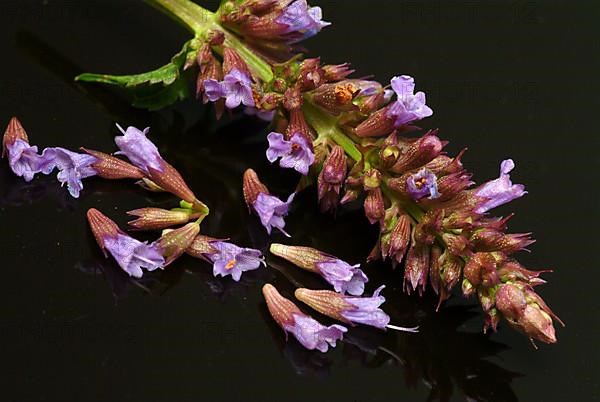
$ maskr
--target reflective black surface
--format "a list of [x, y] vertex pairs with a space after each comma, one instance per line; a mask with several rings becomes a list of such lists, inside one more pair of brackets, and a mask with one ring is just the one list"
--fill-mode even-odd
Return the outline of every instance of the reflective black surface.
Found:
[[[514, 179], [528, 185], [529, 195], [498, 212], [517, 212], [510, 227], [514, 232], [533, 231], [539, 242], [519, 258], [531, 268], [555, 268], [541, 294], [568, 325], [558, 331], [559, 344], [534, 351], [525, 338], [502, 325], [497, 335], [481, 335], [482, 318], [475, 305], [456, 297], [437, 314], [432, 294], [421, 300], [401, 294], [400, 274], [383, 265], [367, 266], [371, 289], [385, 280], [388, 311], [398, 325], [422, 325], [420, 335], [384, 333], [364, 328], [352, 329], [343, 344], [327, 355], [304, 350], [294, 341], [287, 342], [268, 316], [258, 289], [268, 280], [290, 295], [295, 285], [322, 286], [319, 280], [270, 257], [270, 268], [246, 275], [240, 283], [213, 278], [209, 265], [186, 257], [166, 271], [134, 282], [101, 256], [86, 226], [85, 211], [94, 206], [124, 224], [126, 210], [146, 206], [172, 206], [172, 198], [147, 194], [130, 184], [87, 180], [81, 199], [72, 200], [53, 178], [42, 178], [27, 184], [12, 176], [4, 162], [0, 168], [0, 244], [3, 278], [1, 326], [4, 374], [3, 401], [151, 401], [234, 400], [405, 401], [598, 401], [598, 236], [599, 139], [595, 122], [599, 107], [598, 5], [583, 1], [408, 2], [340, 0], [318, 2], [334, 25], [308, 43], [312, 53], [329, 62], [352, 61], [360, 76], [371, 74], [383, 81], [398, 73], [413, 74], [436, 114], [424, 124], [441, 128], [452, 152], [470, 146], [465, 161], [479, 181], [497, 176], [498, 162], [509, 155], [518, 163]], [[264, 126], [253, 120], [236, 117], [215, 123], [211, 111], [190, 100], [156, 114], [135, 110], [108, 88], [74, 85], [72, 77], [82, 71], [125, 73], [143, 71], [166, 62], [189, 35], [142, 1], [7, 0], [0, 3], [0, 123], [17, 114], [34, 142], [42, 147], [53, 145], [113, 150], [114, 123], [153, 127], [151, 137], [213, 210], [202, 230], [211, 235], [229, 237], [239, 243], [264, 249], [270, 240], [241, 203], [240, 176], [247, 167], [256, 168], [278, 195], [287, 195], [294, 186], [294, 175], [267, 165], [264, 156]], [[375, 231], [356, 208], [345, 209], [335, 218], [318, 214], [313, 190], [301, 195], [287, 223], [294, 243], [317, 246], [352, 262], [362, 262], [375, 239]]]

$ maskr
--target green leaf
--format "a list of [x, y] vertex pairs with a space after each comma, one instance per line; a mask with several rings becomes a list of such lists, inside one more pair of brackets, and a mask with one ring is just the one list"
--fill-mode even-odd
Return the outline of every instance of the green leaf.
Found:
[[189, 92], [185, 78], [182, 71], [186, 61], [198, 49], [193, 39], [184, 44], [182, 50], [175, 55], [168, 64], [149, 72], [132, 75], [116, 75], [85, 73], [76, 77], [75, 81], [109, 84], [125, 89], [132, 98], [132, 106], [153, 110], [157, 110], [172, 104], [189, 96]]

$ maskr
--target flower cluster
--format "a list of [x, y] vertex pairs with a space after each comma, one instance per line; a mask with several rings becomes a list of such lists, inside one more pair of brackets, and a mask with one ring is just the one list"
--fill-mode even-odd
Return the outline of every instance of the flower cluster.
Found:
[[[196, 92], [207, 102], [214, 102], [218, 113], [244, 105], [252, 113], [273, 118], [273, 129], [265, 142], [267, 160], [273, 163], [278, 160], [281, 167], [294, 169], [302, 175], [299, 191], [315, 180], [318, 186], [318, 201], [323, 211], [335, 211], [340, 205], [362, 200], [366, 218], [379, 228], [379, 237], [369, 259], [391, 260], [394, 265], [404, 263], [404, 290], [422, 294], [429, 283], [442, 303], [460, 283], [464, 296], [476, 296], [486, 316], [484, 329], [495, 329], [502, 318], [530, 338], [549, 343], [556, 342], [553, 323], [557, 318], [533, 289], [543, 282], [539, 272], [531, 271], [519, 264], [513, 255], [533, 243], [530, 234], [507, 234], [507, 219], [489, 217], [490, 210], [526, 195], [525, 186], [512, 183], [510, 175], [516, 165], [510, 158], [502, 162], [498, 178], [476, 186], [469, 171], [462, 164], [463, 152], [453, 158], [444, 152], [447, 142], [440, 139], [437, 129], [422, 133], [417, 123], [434, 114], [423, 91], [416, 91], [415, 79], [407, 75], [394, 76], [388, 85], [367, 79], [354, 79], [349, 64], [327, 65], [317, 58], [304, 59], [294, 46], [298, 42], [314, 35], [327, 25], [317, 7], [309, 7], [304, 0], [227, 0], [215, 14], [184, 0], [168, 10], [196, 33], [195, 44], [187, 49], [185, 69], [197, 66]], [[273, 251], [287, 258], [295, 253], [301, 253], [305, 262], [297, 265], [320, 274], [341, 293], [362, 294], [366, 278], [358, 268], [312, 250], [282, 249]], [[251, 169], [244, 177], [244, 196], [249, 208], [256, 213], [269, 233], [275, 227], [283, 232], [293, 195], [285, 202], [272, 195]], [[22, 165], [39, 169], [34, 150], [29, 150]], [[209, 16], [206, 21], [188, 22], [193, 15]], [[313, 258], [307, 264], [306, 254]]]
[[112, 155], [82, 148], [83, 153], [77, 153], [61, 148], [46, 148], [40, 154], [37, 147], [29, 145], [28, 136], [17, 118], [12, 118], [3, 137], [3, 156], [7, 156], [11, 170], [18, 176], [30, 182], [37, 173], [48, 174], [58, 167], [58, 178], [61, 183], [67, 183], [71, 195], [77, 198], [83, 188], [82, 179], [93, 176], [109, 179], [138, 179], [141, 185], [155, 191], [168, 192], [180, 198], [180, 207], [171, 210], [149, 207], [132, 210], [127, 213], [137, 218], [128, 223], [134, 231], [163, 230], [162, 236], [150, 244], [135, 239], [124, 232], [109, 218], [96, 209], [90, 209], [87, 214], [89, 225], [98, 244], [106, 256], [111, 255], [124, 272], [135, 278], [141, 278], [145, 272], [163, 269], [185, 253], [195, 257], [203, 258], [212, 263], [215, 277], [231, 275], [235, 281], [239, 281], [243, 272], [259, 268], [264, 262], [260, 251], [246, 248], [241, 248], [231, 243], [209, 238], [200, 234], [200, 224], [209, 212], [207, 206], [199, 200], [176, 169], [164, 160], [155, 144], [147, 138], [148, 128], [143, 131], [131, 126], [125, 130], [118, 126], [122, 134], [114, 139], [119, 150], [116, 154], [125, 156], [131, 163]]

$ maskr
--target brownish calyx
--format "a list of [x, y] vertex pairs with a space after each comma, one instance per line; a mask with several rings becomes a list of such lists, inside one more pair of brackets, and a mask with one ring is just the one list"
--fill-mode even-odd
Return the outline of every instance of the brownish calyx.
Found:
[[280, 327], [285, 328], [286, 325], [294, 325], [294, 314], [298, 314], [303, 315], [299, 308], [292, 302], [282, 296], [274, 286], [270, 284], [263, 285], [262, 292], [264, 297], [270, 314]]
[[244, 199], [249, 209], [251, 209], [256, 201], [256, 200], [261, 193], [269, 195], [269, 191], [267, 187], [262, 183], [258, 177], [257, 173], [253, 169], [249, 169], [245, 171], [243, 178], [243, 191]]

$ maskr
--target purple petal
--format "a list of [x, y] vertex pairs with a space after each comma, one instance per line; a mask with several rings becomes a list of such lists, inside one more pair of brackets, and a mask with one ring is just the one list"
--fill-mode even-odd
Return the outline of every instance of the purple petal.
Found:
[[375, 292], [372, 297], [357, 298], [355, 297], [347, 297], [343, 299], [352, 305], [356, 308], [346, 310], [342, 313], [343, 317], [352, 322], [362, 324], [368, 325], [383, 329], [389, 324], [390, 317], [378, 307], [385, 302], [385, 298], [379, 294], [386, 287], [381, 285]]
[[259, 217], [263, 226], [264, 226], [270, 235], [273, 227], [278, 229], [283, 233], [289, 237], [289, 235], [284, 230], [285, 224], [284, 217], [288, 214], [290, 206], [294, 198], [295, 193], [291, 195], [285, 203], [276, 197], [262, 193], [258, 195], [258, 197], [254, 204], [254, 209]]
[[419, 92], [414, 95], [414, 78], [405, 75], [404, 76], [394, 77], [391, 82], [392, 87], [397, 96], [397, 100], [392, 103], [388, 112], [388, 117], [394, 119], [395, 127], [399, 127], [405, 124], [415, 121], [420, 120], [433, 114], [433, 110], [426, 105], [426, 97], [424, 92]]
[[215, 102], [224, 97], [224, 91], [221, 83], [214, 79], [208, 79], [204, 81], [204, 89], [205, 103], [209, 102]]
[[342, 294], [347, 293], [352, 295], [359, 296], [364, 293], [364, 284], [369, 281], [364, 272], [358, 268], [360, 264], [351, 267], [348, 263], [338, 259], [334, 260], [328, 260], [316, 263], [317, 268], [325, 280], [333, 286], [335, 291]]
[[215, 248], [218, 252], [210, 254], [207, 256], [213, 263], [213, 275], [225, 277], [230, 274], [235, 282], [240, 281], [243, 272], [254, 270], [265, 264], [262, 253], [258, 250], [247, 248], [241, 248], [231, 243], [219, 241], [211, 242], [211, 246]]
[[306, 348], [310, 350], [318, 350], [324, 353], [331, 347], [335, 347], [337, 341], [343, 339], [343, 334], [348, 330], [340, 325], [334, 325], [327, 327], [310, 317], [302, 314], [293, 314], [294, 323], [283, 326], [286, 332], [291, 332], [298, 341]]
[[160, 171], [164, 170], [162, 167], [163, 160], [157, 148], [146, 136], [150, 129], [146, 128], [143, 132], [134, 127], [128, 127], [125, 132], [117, 123], [117, 126], [124, 135], [115, 137], [115, 143], [121, 151], [116, 154], [124, 154], [134, 165], [148, 173], [150, 168]]
[[245, 73], [236, 68], [234, 68], [225, 76], [222, 85], [222, 90], [223, 94], [222, 96], [226, 98], [226, 104], [227, 108], [232, 109], [236, 108], [241, 104], [251, 107], [255, 106], [252, 90], [251, 86], [252, 82], [249, 76]]
[[271, 132], [267, 137], [269, 143], [269, 147], [266, 152], [267, 159], [272, 163], [278, 159], [290, 153], [292, 146], [290, 142], [285, 140], [283, 134], [275, 132]]
[[437, 176], [433, 173], [426, 169], [422, 169], [417, 173], [410, 176], [406, 181], [409, 194], [414, 200], [419, 200], [426, 197], [433, 199], [439, 198], [441, 195], [438, 191]]
[[54, 168], [54, 155], [49, 152], [44, 151], [42, 155], [38, 155], [38, 147], [29, 145], [27, 142], [17, 138], [15, 142], [7, 146], [9, 166], [15, 175], [21, 177], [28, 182], [32, 180], [37, 173], [49, 174]]
[[78, 198], [83, 187], [82, 179], [96, 175], [96, 171], [91, 165], [95, 163], [97, 159], [90, 155], [73, 152], [63, 148], [58, 147], [47, 151], [54, 153], [54, 162], [59, 171], [57, 178], [62, 185], [66, 184], [71, 197]]
[[507, 159], [501, 163], [500, 174], [499, 178], [496, 179], [483, 184], [475, 192], [474, 194], [487, 200], [474, 211], [481, 214], [523, 196], [528, 193], [525, 190], [525, 186], [521, 184], [513, 184], [509, 174], [515, 167], [514, 161], [511, 159]]
[[119, 266], [128, 274], [136, 278], [140, 278], [144, 275], [142, 268], [151, 271], [164, 267], [165, 262], [164, 258], [157, 247], [153, 244], [148, 245], [146, 242], [141, 242], [128, 236], [119, 233], [116, 237], [108, 237], [104, 239], [104, 244], [106, 248], [115, 259]]

